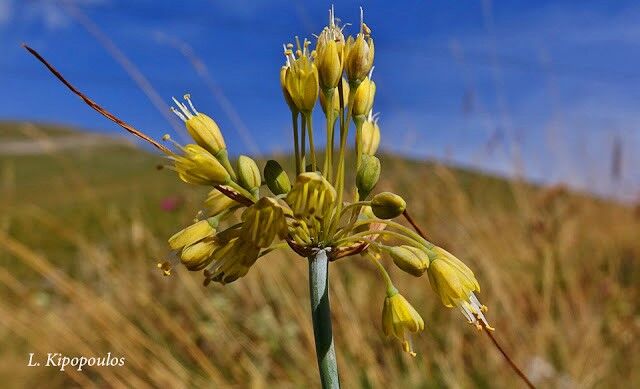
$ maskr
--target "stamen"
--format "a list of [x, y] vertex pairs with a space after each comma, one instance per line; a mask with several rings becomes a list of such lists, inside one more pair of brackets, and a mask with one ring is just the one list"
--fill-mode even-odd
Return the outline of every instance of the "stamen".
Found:
[[172, 99], [178, 107], [182, 112], [187, 119], [191, 119], [193, 116], [189, 111], [185, 105], [177, 100], [175, 97], [172, 97]]
[[183, 97], [188, 103], [193, 112], [197, 115], [199, 114], [197, 110], [195, 108], [190, 98], [190, 94], [185, 94]]
[[363, 33], [363, 29], [364, 23], [363, 19], [364, 19], [363, 13], [363, 9], [364, 8], [360, 7], [360, 15], [361, 33]]
[[188, 121], [187, 120], [182, 113], [179, 112], [176, 108], [172, 107], [170, 107], [171, 111], [175, 114], [184, 122]]

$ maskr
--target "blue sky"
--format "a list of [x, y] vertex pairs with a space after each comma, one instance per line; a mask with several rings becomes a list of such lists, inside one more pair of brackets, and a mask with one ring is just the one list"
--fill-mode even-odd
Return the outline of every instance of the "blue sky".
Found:
[[[373, 76], [378, 86], [375, 108], [380, 113], [384, 149], [423, 158], [435, 158], [509, 175], [519, 173], [531, 179], [547, 182], [568, 182], [576, 187], [635, 200], [640, 194], [640, 96], [640, 2], [541, 1], [414, 1], [376, 2], [335, 1], [337, 17], [357, 25], [360, 4], [376, 41], [376, 68]], [[329, 2], [241, 0], [230, 1], [196, 0], [184, 2], [105, 0], [0, 0], [0, 119], [22, 119], [57, 122], [117, 134], [121, 130], [92, 111], [64, 89], [18, 46], [25, 41], [58, 67], [74, 83], [101, 104], [144, 131], [158, 137], [180, 124], [167, 113], [171, 97], [190, 92], [197, 108], [218, 120], [232, 153], [285, 151], [291, 148], [289, 113], [279, 90], [278, 71], [284, 60], [280, 46], [297, 35], [310, 37], [325, 25]], [[613, 148], [617, 142], [622, 150], [622, 175], [616, 179], [610, 174]], [[138, 70], [154, 89], [143, 91], [131, 75]], [[135, 69], [127, 71], [113, 51], [118, 50]], [[355, 34], [355, 26], [345, 30]], [[315, 127], [323, 127], [319, 117]]]

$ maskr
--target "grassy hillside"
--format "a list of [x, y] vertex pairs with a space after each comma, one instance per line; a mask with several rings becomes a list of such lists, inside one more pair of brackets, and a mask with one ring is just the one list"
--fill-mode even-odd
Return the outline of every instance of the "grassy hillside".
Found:
[[[190, 221], [207, 191], [181, 184], [171, 172], [155, 169], [163, 158], [125, 145], [108, 145], [33, 155], [0, 155], [0, 315], [0, 380], [16, 385], [60, 387], [98, 382], [100, 386], [171, 387], [272, 387], [299, 387], [317, 383], [304, 260], [276, 252], [260, 260], [246, 277], [230, 285], [201, 287], [201, 276], [176, 267], [171, 277], [162, 277], [155, 264], [167, 258], [166, 238]], [[640, 382], [640, 374], [634, 364], [640, 356], [640, 293], [637, 285], [640, 278], [640, 216], [631, 208], [571, 193], [562, 188], [541, 188], [435, 164], [384, 156], [382, 178], [377, 190], [393, 190], [406, 198], [413, 212], [432, 240], [460, 256], [475, 272], [482, 287], [481, 300], [490, 307], [489, 320], [497, 329], [495, 334], [519, 365], [542, 387], [629, 387]], [[402, 293], [410, 299], [425, 319], [426, 331], [415, 340], [416, 359], [403, 354], [396, 343], [383, 337], [379, 320], [385, 288], [367, 262], [355, 256], [332, 264], [331, 284], [337, 352], [343, 387], [516, 387], [520, 385], [486, 337], [467, 324], [460, 313], [443, 307], [435, 298], [425, 277], [413, 279], [387, 264]], [[124, 367], [58, 371], [52, 368], [27, 368], [28, 352], [99, 356], [110, 353], [127, 358]], [[69, 130], [11, 124], [0, 125], [0, 141], [68, 136]], [[165, 211], [163, 201], [177, 206]]]

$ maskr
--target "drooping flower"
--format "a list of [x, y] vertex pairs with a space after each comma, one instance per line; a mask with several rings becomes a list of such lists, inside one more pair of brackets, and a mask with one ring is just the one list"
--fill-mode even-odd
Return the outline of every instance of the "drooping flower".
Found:
[[246, 209], [242, 216], [243, 224], [241, 230], [241, 237], [245, 240], [251, 242], [256, 246], [261, 248], [265, 248], [270, 246], [276, 236], [282, 239], [286, 237], [287, 233], [287, 226], [282, 206], [274, 199], [268, 197], [263, 197], [253, 205]]
[[432, 249], [436, 254], [436, 258], [431, 261], [428, 271], [428, 276], [433, 289], [440, 298], [443, 304], [448, 307], [458, 307], [469, 322], [474, 324], [481, 329], [483, 324], [487, 329], [492, 329], [489, 325], [483, 313], [488, 309], [481, 304], [474, 293], [480, 291], [480, 287], [472, 271], [461, 261], [452, 254], [441, 248], [436, 246]]
[[410, 333], [416, 333], [424, 330], [424, 321], [418, 313], [404, 297], [396, 290], [385, 298], [382, 313], [382, 323], [383, 331], [386, 336], [393, 336], [401, 341], [403, 350], [413, 356], [417, 355], [413, 350]]

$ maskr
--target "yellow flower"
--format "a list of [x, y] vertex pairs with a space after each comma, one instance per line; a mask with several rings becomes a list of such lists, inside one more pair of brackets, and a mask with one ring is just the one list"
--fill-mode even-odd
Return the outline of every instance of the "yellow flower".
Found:
[[205, 280], [205, 285], [212, 281], [224, 284], [232, 282], [247, 274], [250, 268], [256, 261], [260, 252], [260, 248], [256, 247], [253, 243], [246, 241], [239, 236], [240, 231], [236, 229], [219, 234], [216, 238], [217, 245], [212, 255], [212, 261], [208, 267], [204, 270]]
[[357, 88], [355, 92], [353, 104], [352, 113], [354, 117], [359, 116], [367, 116], [371, 112], [373, 105], [376, 89], [376, 84], [369, 78], [371, 77], [366, 77], [360, 84]]
[[240, 236], [245, 240], [252, 243], [256, 246], [262, 248], [269, 247], [277, 235], [281, 240], [287, 236], [287, 226], [282, 206], [273, 198], [263, 197], [253, 205], [246, 209], [242, 216], [243, 223]]
[[373, 64], [375, 50], [373, 40], [370, 35], [371, 31], [363, 21], [363, 15], [361, 9], [361, 29], [356, 38], [348, 37], [345, 48], [345, 54], [344, 67], [348, 80], [353, 85], [358, 85], [369, 73]]
[[175, 98], [172, 99], [178, 107], [179, 111], [175, 108], [171, 107], [172, 111], [181, 119], [185, 122], [186, 127], [189, 133], [196, 143], [214, 155], [217, 155], [219, 151], [226, 148], [225, 141], [217, 124], [213, 119], [206, 115], [197, 111], [194, 107], [190, 99], [190, 94], [185, 94], [184, 98], [188, 103], [191, 109], [190, 112], [185, 104], [180, 102]]
[[368, 155], [373, 155], [376, 153], [380, 143], [380, 129], [378, 125], [377, 117], [370, 112], [368, 119], [363, 123], [362, 128], [362, 150], [363, 154]]
[[175, 167], [179, 177], [185, 182], [193, 184], [206, 185], [215, 185], [228, 183], [230, 179], [229, 173], [213, 155], [203, 148], [195, 144], [189, 144], [182, 148], [184, 155], [180, 156], [175, 154], [169, 157], [174, 161]]
[[335, 203], [337, 196], [336, 190], [333, 187], [322, 175], [316, 172], [307, 172], [298, 175], [296, 181], [291, 190], [287, 195], [286, 200], [296, 217], [304, 217], [313, 216], [322, 218]]
[[345, 42], [341, 29], [336, 26], [333, 8], [329, 12], [329, 25], [325, 27], [318, 37], [316, 48], [316, 55], [314, 62], [318, 70], [319, 80], [320, 86], [325, 90], [331, 90], [337, 86], [343, 71], [343, 55]]
[[228, 209], [235, 206], [239, 205], [236, 201], [230, 198], [218, 190], [213, 188], [208, 194], [204, 204], [210, 216], [215, 216]]
[[487, 308], [480, 303], [474, 293], [480, 291], [480, 287], [472, 271], [461, 261], [453, 255], [445, 250], [437, 246], [432, 249], [438, 255], [431, 262], [428, 270], [428, 274], [431, 286], [436, 293], [440, 297], [443, 304], [448, 307], [458, 307], [469, 322], [475, 324], [478, 328], [482, 328], [479, 319], [488, 329], [492, 329], [488, 324], [483, 313]]
[[212, 255], [217, 246], [216, 245], [215, 238], [209, 237], [187, 246], [183, 248], [180, 254], [181, 263], [189, 270], [194, 271], [202, 270], [204, 268], [213, 260]]
[[[286, 82], [287, 74], [290, 70], [290, 66], [288, 62], [287, 65], [281, 67], [280, 76], [280, 83], [283, 94], [285, 101], [289, 107], [292, 111], [296, 112], [298, 111], [288, 90], [287, 91]], [[288, 50], [286, 46], [284, 48], [286, 54]]]
[[172, 250], [177, 250], [197, 242], [207, 237], [213, 236], [215, 234], [216, 230], [208, 220], [201, 220], [178, 232], [168, 239], [168, 243]]
[[319, 91], [319, 79], [317, 67], [312, 60], [311, 55], [308, 51], [308, 45], [311, 43], [305, 39], [302, 50], [300, 47], [296, 52], [296, 57], [288, 46], [285, 50], [285, 55], [287, 59], [286, 69], [284, 73], [284, 81], [285, 87], [294, 105], [298, 111], [305, 113], [311, 112], [317, 100]]
[[424, 321], [415, 309], [409, 303], [404, 297], [395, 290], [395, 294], [386, 297], [384, 301], [382, 316], [382, 323], [383, 331], [386, 336], [393, 336], [401, 341], [403, 350], [413, 356], [417, 354], [413, 351], [410, 333], [416, 333], [424, 330]]

